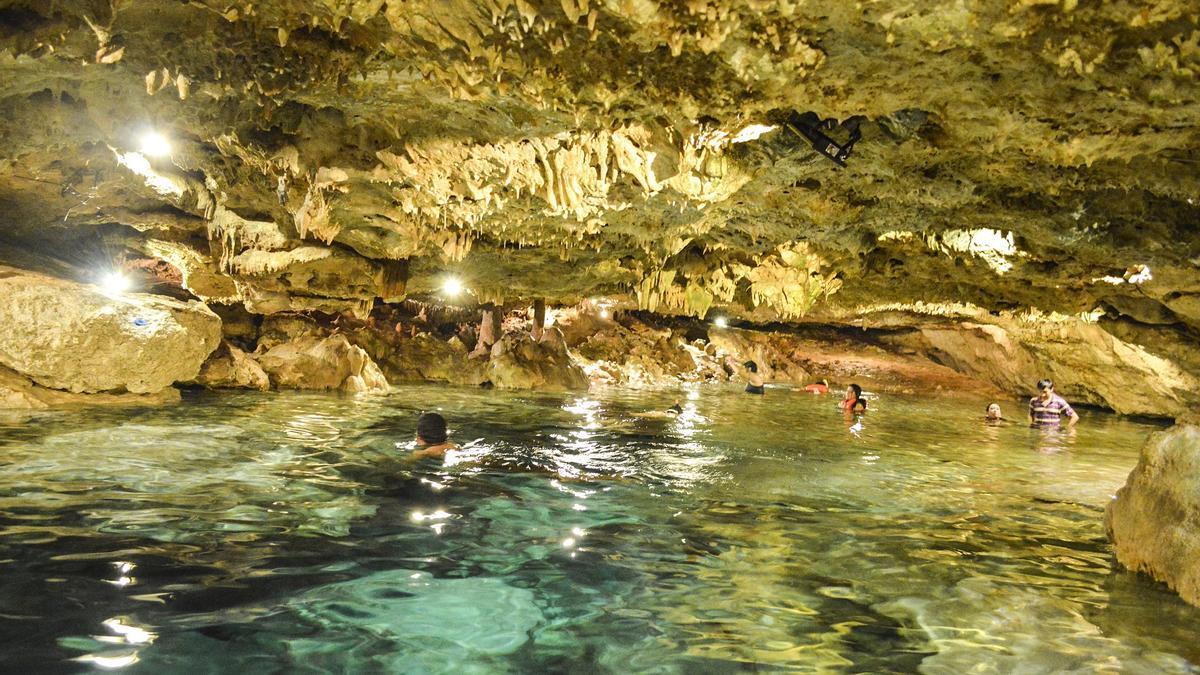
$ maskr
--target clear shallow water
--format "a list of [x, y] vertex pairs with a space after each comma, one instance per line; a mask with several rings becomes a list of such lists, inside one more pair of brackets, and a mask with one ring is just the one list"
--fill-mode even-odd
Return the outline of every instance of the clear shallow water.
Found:
[[[173, 409], [51, 413], [0, 419], [0, 670], [65, 671], [110, 668], [134, 672], [729, 672], [747, 669], [888, 672], [1197, 672], [1200, 661], [1200, 613], [1149, 580], [1114, 568], [1101, 523], [1103, 507], [1131, 469], [1151, 426], [1086, 411], [1075, 435], [982, 425], [979, 403], [900, 396], [881, 396], [867, 415], [847, 423], [831, 399], [773, 389], [763, 398], [715, 387], [681, 391], [685, 414], [678, 419], [641, 419], [632, 413], [670, 406], [672, 393], [517, 394], [406, 386], [385, 397], [357, 398], [310, 394], [195, 394]], [[464, 450], [442, 462], [403, 463], [418, 411], [442, 410]]]

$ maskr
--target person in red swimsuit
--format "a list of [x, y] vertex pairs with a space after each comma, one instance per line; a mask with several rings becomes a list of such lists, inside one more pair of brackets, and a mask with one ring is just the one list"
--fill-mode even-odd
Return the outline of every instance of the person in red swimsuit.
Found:
[[849, 384], [844, 398], [839, 405], [847, 414], [856, 411], [865, 411], [867, 407], [867, 400], [862, 397], [862, 390], [860, 386], [856, 384]]
[[828, 393], [829, 388], [827, 380], [823, 379], [816, 383], [810, 384], [804, 387], [803, 391], [819, 395]]

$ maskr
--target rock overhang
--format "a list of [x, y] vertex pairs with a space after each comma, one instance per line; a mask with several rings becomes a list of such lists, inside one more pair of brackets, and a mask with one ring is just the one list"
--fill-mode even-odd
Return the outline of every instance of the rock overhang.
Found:
[[[1200, 214], [1200, 148], [1199, 25], [1185, 3], [1093, 7], [1064, 3], [940, 3], [831, 7], [791, 2], [382, 2], [79, 2], [15, 2], [0, 14], [0, 109], [5, 115], [0, 183], [7, 235], [29, 244], [106, 232], [106, 243], [180, 265], [201, 298], [248, 301], [263, 311], [355, 308], [376, 298], [435, 297], [444, 274], [459, 274], [473, 292], [464, 302], [575, 301], [600, 295], [664, 313], [721, 312], [764, 321], [843, 317], [856, 307], [892, 302], [966, 302], [987, 309], [1035, 308], [1071, 313], [1103, 307], [1119, 318], [1200, 327], [1200, 243], [1194, 229]], [[803, 110], [834, 121], [861, 118], [862, 139], [842, 169], [817, 154], [783, 123]], [[174, 146], [168, 157], [138, 156], [138, 135], [149, 127], [163, 132]], [[1106, 284], [1137, 264], [1154, 270], [1145, 283]], [[777, 127], [744, 142], [732, 143], [751, 124]]]

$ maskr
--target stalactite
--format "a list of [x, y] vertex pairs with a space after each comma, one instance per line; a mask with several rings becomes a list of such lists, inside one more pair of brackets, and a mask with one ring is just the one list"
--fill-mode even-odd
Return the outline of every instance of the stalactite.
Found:
[[380, 266], [379, 295], [386, 302], [399, 302], [405, 298], [407, 283], [409, 276], [409, 259], [391, 260], [383, 261]]

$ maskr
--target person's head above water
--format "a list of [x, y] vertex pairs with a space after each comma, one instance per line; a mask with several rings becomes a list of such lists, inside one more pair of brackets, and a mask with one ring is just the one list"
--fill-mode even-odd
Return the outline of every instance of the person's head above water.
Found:
[[993, 402], [988, 405], [986, 409], [986, 419], [1001, 419], [1002, 415], [1000, 407], [998, 403]]
[[861, 398], [862, 390], [861, 386], [854, 384], [849, 384], [847, 392], [847, 397], [853, 396], [853, 398]]
[[439, 414], [435, 413], [424, 413], [418, 418], [416, 431], [417, 439], [426, 445], [439, 445], [447, 442], [447, 427], [445, 419]]
[[743, 363], [743, 365], [749, 372], [756, 373], [758, 369], [757, 363], [752, 360], [749, 360]]

